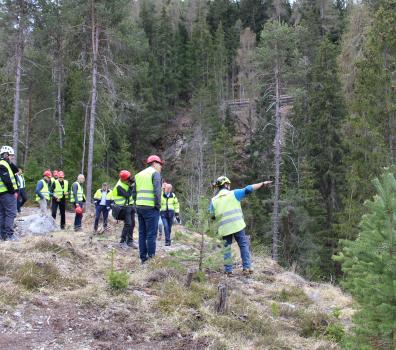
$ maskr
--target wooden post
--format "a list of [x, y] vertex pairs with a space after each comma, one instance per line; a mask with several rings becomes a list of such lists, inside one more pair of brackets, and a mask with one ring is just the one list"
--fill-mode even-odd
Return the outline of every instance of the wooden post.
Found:
[[185, 287], [189, 288], [192, 282], [193, 276], [195, 271], [192, 269], [188, 269], [187, 276], [185, 284]]
[[218, 289], [218, 302], [216, 306], [216, 312], [222, 314], [226, 311], [227, 305], [227, 286], [223, 284], [219, 284]]

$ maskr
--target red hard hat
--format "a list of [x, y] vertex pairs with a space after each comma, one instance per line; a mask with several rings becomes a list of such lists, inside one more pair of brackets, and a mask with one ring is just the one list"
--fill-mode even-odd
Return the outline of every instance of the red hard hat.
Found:
[[131, 173], [129, 171], [125, 170], [121, 170], [119, 174], [119, 178], [124, 181], [126, 181], [130, 179], [131, 175]]
[[56, 177], [60, 176], [59, 175], [59, 174], [58, 170], [54, 170], [53, 172], [53, 176]]
[[162, 165], [163, 165], [163, 163], [159, 156], [155, 155], [150, 155], [147, 159], [147, 164], [152, 164], [150, 163], [156, 162]]
[[58, 173], [58, 177], [60, 178], [64, 178], [64, 172], [63, 171], [59, 171]]
[[77, 215], [81, 215], [83, 213], [83, 209], [79, 206], [76, 206], [75, 211], [75, 212]]
[[43, 174], [43, 176], [45, 176], [51, 178], [52, 176], [51, 171], [49, 170], [45, 170]]

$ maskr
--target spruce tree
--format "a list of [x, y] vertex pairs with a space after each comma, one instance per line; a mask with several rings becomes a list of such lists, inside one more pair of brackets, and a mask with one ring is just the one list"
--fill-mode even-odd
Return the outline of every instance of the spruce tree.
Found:
[[334, 259], [342, 263], [342, 269], [345, 274], [344, 286], [348, 289], [359, 304], [359, 308], [354, 317], [356, 325], [356, 338], [352, 349], [366, 349], [370, 343], [374, 348], [385, 350], [392, 350], [396, 348], [396, 215], [396, 181], [392, 172], [387, 169], [380, 179], [376, 178], [373, 182], [377, 193], [372, 200], [365, 203], [367, 214], [363, 215], [360, 225], [359, 236], [355, 241], [346, 240], [342, 241], [343, 249]]

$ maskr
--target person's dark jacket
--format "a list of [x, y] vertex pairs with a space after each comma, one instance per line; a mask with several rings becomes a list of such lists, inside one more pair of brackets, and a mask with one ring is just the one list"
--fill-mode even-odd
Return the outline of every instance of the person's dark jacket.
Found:
[[129, 198], [129, 202], [126, 203], [127, 205], [131, 203], [133, 198], [134, 200], [136, 197], [136, 187], [134, 182], [130, 184], [127, 191], [125, 191], [119, 184], [116, 188], [119, 196], [126, 197], [124, 198]]
[[[18, 191], [14, 189], [13, 185], [12, 180], [9, 173], [7, 169], [4, 165], [0, 165], [0, 177], [2, 181], [6, 187], [7, 188], [7, 192], [4, 192], [0, 194], [0, 195], [3, 194], [8, 193], [13, 194]], [[5, 159], [1, 159], [4, 160], [10, 165], [11, 169], [14, 173], [15, 176], [15, 170], [14, 169], [15, 165], [14, 165], [7, 160]], [[18, 168], [17, 170], [16, 172], [18, 172]]]

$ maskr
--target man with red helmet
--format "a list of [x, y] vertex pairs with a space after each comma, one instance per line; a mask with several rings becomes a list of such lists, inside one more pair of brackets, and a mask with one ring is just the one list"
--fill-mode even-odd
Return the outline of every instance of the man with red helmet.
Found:
[[37, 182], [35, 193], [36, 195], [36, 201], [39, 203], [41, 215], [46, 217], [47, 213], [47, 201], [49, 201], [50, 197], [50, 183], [52, 175], [50, 170], [48, 169], [43, 172], [43, 178]]
[[[52, 216], [55, 220], [56, 218], [58, 207], [60, 212], [61, 218], [61, 222], [60, 227], [62, 230], [65, 229], [65, 218], [66, 202], [66, 198], [68, 198], [69, 191], [68, 186], [68, 181], [64, 179], [64, 171], [59, 171], [56, 177], [57, 177], [51, 185], [52, 201]], [[55, 170], [54, 173], [55, 175]]]
[[161, 186], [161, 175], [160, 175], [163, 164], [162, 160], [156, 155], [152, 155], [148, 157], [147, 162], [148, 167], [135, 176], [136, 192], [136, 202], [139, 224], [139, 250], [141, 262], [143, 263], [147, 260], [155, 256], [156, 248], [156, 238], [158, 229], [159, 213], [161, 205], [161, 195], [162, 191]]
[[120, 245], [123, 249], [127, 249], [128, 247], [132, 247], [133, 249], [137, 249], [137, 245], [133, 242], [133, 232], [135, 225], [135, 204], [134, 200], [135, 186], [130, 172], [126, 170], [121, 170], [119, 174], [119, 180], [114, 188], [112, 192], [112, 199], [115, 205], [121, 206], [125, 209], [124, 226], [122, 232], [120, 241]]

